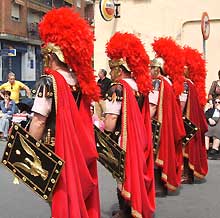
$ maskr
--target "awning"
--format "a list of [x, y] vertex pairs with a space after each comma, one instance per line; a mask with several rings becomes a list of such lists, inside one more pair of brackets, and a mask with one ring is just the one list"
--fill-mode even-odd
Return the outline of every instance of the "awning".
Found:
[[25, 2], [22, 0], [14, 0], [15, 3], [22, 6], [25, 6]]

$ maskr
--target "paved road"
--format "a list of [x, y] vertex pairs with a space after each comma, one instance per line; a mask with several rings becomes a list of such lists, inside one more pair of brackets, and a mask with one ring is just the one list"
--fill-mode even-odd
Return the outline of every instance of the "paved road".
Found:
[[[220, 161], [209, 161], [209, 173], [206, 183], [190, 185], [183, 185], [180, 191], [180, 194], [176, 196], [169, 196], [165, 198], [157, 198], [157, 210], [155, 218], [219, 218], [220, 210]], [[7, 169], [0, 165], [0, 218], [50, 218], [50, 210], [48, 204], [36, 195], [35, 195], [23, 184], [16, 185], [12, 184], [13, 178]], [[117, 208], [117, 202], [115, 188], [115, 182], [104, 168], [99, 164], [99, 173], [101, 200], [102, 218], [110, 218], [112, 210]], [[6, 143], [0, 142], [0, 157], [1, 157]]]

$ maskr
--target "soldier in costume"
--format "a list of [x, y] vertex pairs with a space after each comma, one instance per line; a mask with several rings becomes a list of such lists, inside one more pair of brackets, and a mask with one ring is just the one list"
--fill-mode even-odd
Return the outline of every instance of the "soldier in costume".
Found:
[[34, 116], [30, 125], [29, 133], [37, 139], [41, 140], [55, 151], [56, 154], [66, 162], [52, 197], [52, 218], [100, 218], [100, 212], [97, 171], [97, 154], [92, 124], [90, 109], [90, 104], [91, 100], [98, 100], [100, 93], [95, 81], [92, 66], [93, 44], [93, 34], [88, 24], [79, 15], [69, 8], [60, 8], [49, 11], [43, 18], [39, 26], [40, 35], [43, 42], [42, 51], [46, 63], [45, 73], [37, 83], [36, 96], [33, 107]]
[[111, 79], [114, 81], [107, 93], [106, 98], [105, 131], [108, 134], [115, 140], [126, 153], [125, 162], [125, 177], [122, 183], [118, 182], [118, 187], [117, 192], [120, 206], [120, 210], [113, 212], [113, 218], [119, 218], [121, 217], [152, 218], [155, 208], [155, 200], [154, 181], [153, 164], [152, 141], [148, 99], [141, 93], [148, 93], [151, 87], [151, 82], [148, 69], [149, 59], [141, 42], [135, 35], [126, 33], [124, 34], [117, 32], [110, 40], [107, 44], [106, 48], [107, 56], [111, 59], [109, 62]]
[[178, 93], [181, 93], [183, 81], [183, 78], [179, 77], [178, 71], [182, 73], [183, 66], [181, 62], [175, 62], [174, 55], [172, 54], [178, 54], [179, 50], [174, 41], [169, 38], [161, 38], [153, 42], [152, 46], [158, 57], [151, 62], [151, 73], [153, 81], [154, 90], [150, 93], [149, 97], [151, 116], [152, 119], [156, 119], [161, 125], [160, 132], [160, 139], [158, 145], [154, 148], [155, 168], [156, 197], [165, 197], [168, 189], [175, 192], [181, 183], [182, 165], [182, 148], [181, 141], [185, 134], [183, 122], [180, 107], [177, 100]]
[[206, 103], [205, 82], [206, 72], [205, 65], [205, 61], [202, 56], [198, 51], [187, 46], [183, 48], [183, 53], [185, 57], [185, 65], [184, 74], [185, 78], [184, 87], [184, 92], [180, 98], [183, 114], [187, 118], [196, 126], [198, 130], [191, 140], [183, 147], [184, 165], [184, 170], [183, 174], [182, 183], [194, 183], [194, 176], [199, 179], [203, 179], [206, 175], [208, 171], [208, 167], [206, 150], [205, 145], [205, 133], [207, 130], [207, 124], [205, 116], [203, 109]]

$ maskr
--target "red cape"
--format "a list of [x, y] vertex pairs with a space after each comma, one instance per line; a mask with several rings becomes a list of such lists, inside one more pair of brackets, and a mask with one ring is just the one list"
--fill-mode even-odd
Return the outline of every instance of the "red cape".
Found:
[[100, 210], [98, 188], [97, 168], [96, 163], [97, 157], [98, 157], [95, 144], [91, 118], [89, 118], [90, 111], [88, 106], [89, 102], [83, 96], [81, 100], [80, 111], [78, 109], [73, 97], [70, 89], [62, 75], [55, 71], [47, 69], [45, 73], [52, 75], [55, 93], [56, 111], [56, 124], [55, 147], [55, 153], [66, 162], [65, 164], [60, 177], [53, 194], [52, 203], [52, 218], [100, 218]]
[[189, 167], [194, 171], [194, 175], [199, 178], [204, 178], [208, 172], [208, 168], [207, 155], [205, 145], [205, 132], [207, 132], [208, 128], [204, 112], [199, 103], [198, 96], [198, 94], [195, 87], [191, 81], [187, 80], [188, 85], [189, 87], [189, 91], [187, 103], [186, 117], [192, 121], [198, 128], [198, 130], [196, 134], [186, 146], [183, 153], [185, 157], [189, 159]]
[[180, 107], [178, 104], [171, 85], [169, 84], [167, 80], [160, 76], [161, 81], [160, 86], [160, 94], [158, 104], [157, 115], [157, 119], [161, 124], [160, 141], [158, 153], [156, 158], [155, 163], [162, 168], [162, 179], [169, 190], [175, 191], [177, 187], [181, 184], [182, 164], [182, 145], [181, 140], [185, 135], [185, 131]]
[[[155, 191], [154, 182], [153, 159], [152, 146], [151, 125], [149, 117], [148, 121], [147, 130], [145, 127], [144, 120], [141, 113], [136, 100], [132, 88], [123, 80], [119, 82], [123, 85], [122, 117], [122, 125], [121, 144], [122, 148], [126, 151], [125, 172], [125, 179], [123, 185], [122, 192], [122, 196], [126, 199], [130, 201], [132, 212], [133, 217], [140, 218], [151, 218], [155, 210]], [[149, 104], [146, 109], [149, 116]]]

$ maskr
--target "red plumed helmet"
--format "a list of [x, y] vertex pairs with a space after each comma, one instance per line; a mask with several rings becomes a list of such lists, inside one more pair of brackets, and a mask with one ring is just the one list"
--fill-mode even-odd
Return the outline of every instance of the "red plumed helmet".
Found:
[[112, 36], [110, 40], [106, 45], [106, 51], [107, 55], [111, 60], [113, 62], [119, 62], [119, 60], [122, 60], [121, 65], [125, 66], [127, 68], [132, 72], [137, 84], [138, 88], [141, 93], [146, 94], [151, 90], [152, 86], [152, 84], [149, 70], [149, 66], [150, 60], [140, 39], [135, 36], [134, 34], [117, 32]]
[[184, 78], [183, 74], [184, 70], [184, 58], [182, 55], [182, 50], [180, 46], [176, 44], [176, 42], [170, 37], [165, 37], [163, 38], [155, 39], [152, 45], [157, 57], [161, 57], [164, 61], [164, 70], [167, 75], [171, 78], [173, 84], [173, 88], [176, 95], [177, 96], [181, 94], [183, 92], [184, 88], [183, 83], [184, 85]]
[[185, 46], [183, 49], [184, 54], [185, 58], [185, 64], [188, 68], [188, 78], [193, 81], [194, 84], [196, 88], [201, 106], [205, 106], [206, 102], [205, 79], [206, 81], [206, 63], [202, 55], [199, 51], [188, 46]]
[[92, 31], [89, 25], [84, 19], [82, 19], [78, 13], [74, 12], [73, 8], [61, 7], [63, 8], [53, 9], [46, 14], [43, 18], [39, 25], [40, 36], [44, 44], [44, 47], [50, 44], [57, 46], [60, 50], [65, 62], [75, 73], [83, 94], [87, 95], [91, 99], [96, 100], [100, 97], [100, 92], [95, 80], [94, 71], [92, 67], [92, 60], [94, 48], [94, 36]]

